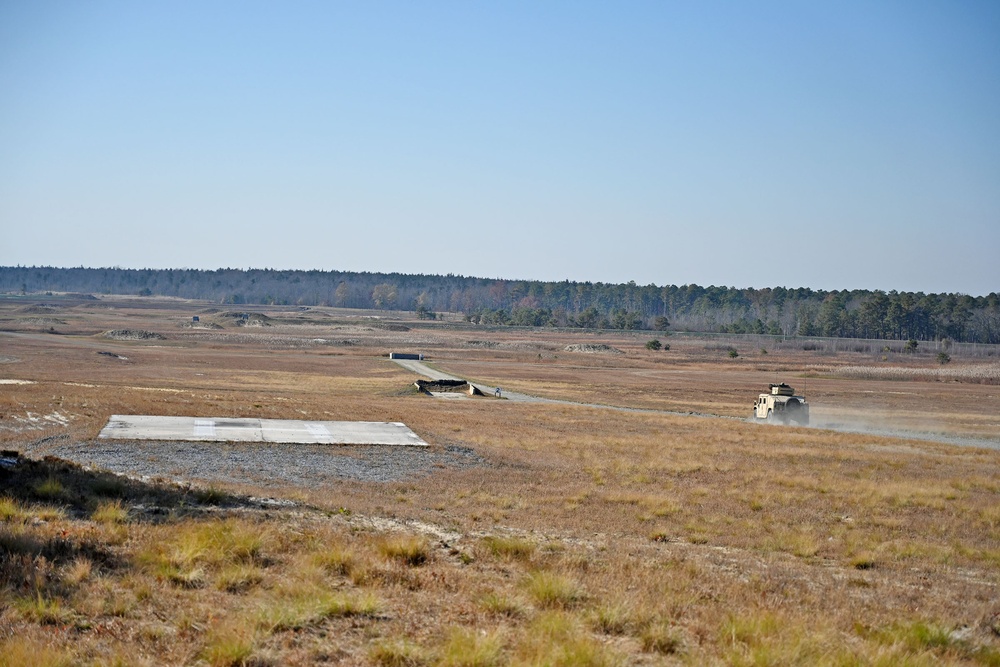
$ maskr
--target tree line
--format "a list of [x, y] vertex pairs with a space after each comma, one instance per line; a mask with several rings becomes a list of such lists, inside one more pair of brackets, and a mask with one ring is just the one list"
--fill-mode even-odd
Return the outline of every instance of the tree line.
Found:
[[973, 296], [949, 293], [935, 294], [870, 290], [813, 290], [809, 288], [738, 288], [721, 286], [616, 284], [596, 282], [507, 280], [448, 275], [258, 269], [150, 269], [24, 267], [0, 267], [0, 292], [20, 294], [52, 292], [155, 295], [207, 300], [226, 305], [301, 305], [412, 311], [430, 320], [442, 312], [462, 313], [469, 321], [498, 326], [538, 326], [664, 330], [668, 327], [689, 331], [916, 340], [950, 339], [959, 342], [1000, 343], [1000, 295]]

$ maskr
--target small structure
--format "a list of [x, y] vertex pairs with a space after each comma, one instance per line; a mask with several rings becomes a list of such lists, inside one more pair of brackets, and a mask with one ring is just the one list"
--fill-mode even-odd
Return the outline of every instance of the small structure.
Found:
[[416, 360], [420, 361], [424, 360], [424, 354], [391, 352], [389, 358], [394, 360], [398, 359], [401, 360]]
[[196, 315], [192, 317], [192, 322], [196, 323], [200, 322], [200, 317], [197, 315]]
[[482, 392], [472, 384], [463, 380], [455, 379], [444, 379], [440, 380], [418, 380], [413, 383], [420, 392], [431, 395], [467, 393], [471, 396], [483, 396]]

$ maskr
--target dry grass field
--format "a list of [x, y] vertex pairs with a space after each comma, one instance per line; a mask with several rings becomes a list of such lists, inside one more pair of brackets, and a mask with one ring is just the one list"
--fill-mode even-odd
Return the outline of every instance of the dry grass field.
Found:
[[[0, 665], [673, 665], [1000, 665], [1000, 350], [951, 351], [952, 362], [943, 368], [932, 349], [913, 354], [819, 343], [685, 335], [658, 336], [670, 350], [646, 350], [651, 333], [478, 329], [455, 322], [420, 322], [389, 313], [255, 306], [248, 322], [227, 315], [228, 307], [161, 299], [57, 296], [0, 298], [0, 448], [22, 452], [19, 464], [0, 467]], [[436, 467], [390, 483], [345, 477], [334, 483], [222, 483], [210, 469], [178, 481], [167, 463], [159, 476], [127, 477], [59, 457], [68, 445], [86, 449], [112, 413], [404, 422], [438, 451], [472, 451], [475, 464]], [[440, 400], [416, 392], [413, 375], [388, 360], [389, 351], [423, 352], [442, 371], [565, 403], [522, 403], [490, 397]], [[756, 394], [782, 379], [808, 396], [815, 428], [763, 426], [746, 422]], [[592, 354], [564, 349], [578, 344], [607, 345], [625, 354]], [[329, 458], [358, 456], [350, 447], [330, 446]], [[103, 334], [121, 330], [154, 332], [158, 338]], [[119, 443], [127, 466], [130, 444]]]

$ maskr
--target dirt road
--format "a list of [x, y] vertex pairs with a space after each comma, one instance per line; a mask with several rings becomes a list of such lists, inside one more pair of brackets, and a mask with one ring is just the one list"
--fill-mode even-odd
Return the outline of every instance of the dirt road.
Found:
[[[485, 395], [494, 396], [497, 388], [495, 385], [488, 385], [457, 377], [433, 368], [421, 361], [400, 359], [394, 359], [395, 363], [412, 372], [426, 377], [432, 380], [456, 380], [465, 381], [474, 386]], [[566, 401], [549, 399], [503, 390], [502, 397], [507, 400], [517, 402], [542, 403], [553, 403], [576, 404]]]
[[[633, 408], [603, 404], [587, 403], [539, 397], [521, 393], [502, 390], [502, 398], [514, 402], [554, 404], [580, 406], [613, 410], [626, 412], [691, 416], [698, 416], [741, 421], [739, 418], [705, 413], [672, 411], [641, 408]], [[433, 368], [424, 362], [412, 360], [392, 360], [406, 369], [434, 380], [456, 380], [465, 381], [474, 386], [486, 395], [493, 396], [496, 389], [496, 385], [489, 385], [458, 377]]]

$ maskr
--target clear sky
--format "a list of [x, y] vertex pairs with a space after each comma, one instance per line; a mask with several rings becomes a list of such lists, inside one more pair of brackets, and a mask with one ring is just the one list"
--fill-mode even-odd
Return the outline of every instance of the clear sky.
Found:
[[951, 0], [748, 2], [685, 1], [615, 2], [212, 1], [0, 0], [0, 265], [315, 269], [460, 274], [495, 278], [838, 289], [855, 288], [981, 294], [1000, 291], [1000, 2]]

